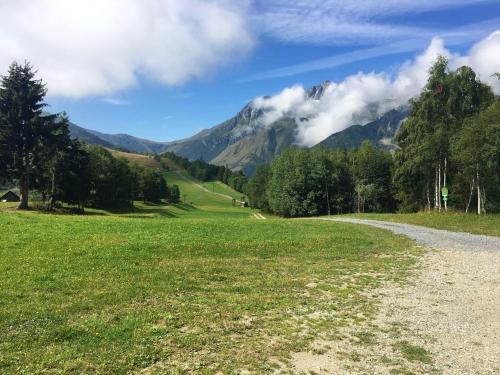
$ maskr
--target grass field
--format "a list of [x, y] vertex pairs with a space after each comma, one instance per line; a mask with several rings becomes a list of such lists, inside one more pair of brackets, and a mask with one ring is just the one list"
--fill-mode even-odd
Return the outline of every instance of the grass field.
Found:
[[268, 372], [280, 364], [285, 367], [292, 352], [305, 349], [320, 332], [327, 338], [337, 338], [341, 328], [370, 320], [376, 310], [377, 300], [369, 292], [385, 279], [402, 279], [415, 263], [417, 251], [409, 240], [374, 228], [316, 221], [273, 219], [262, 221], [252, 218], [250, 210], [231, 206], [231, 200], [206, 191], [177, 173], [167, 173], [167, 182], [179, 184], [189, 203], [172, 206], [137, 204], [132, 212], [111, 212], [90, 209], [85, 216], [77, 216], [14, 211], [12, 204], [0, 204], [0, 286], [0, 373], [122, 374], [137, 373], [235, 373], [244, 369], [259, 373]]
[[133, 163], [143, 167], [157, 169], [162, 169], [162, 165], [151, 156], [139, 154], [131, 153], [109, 149], [112, 155], [118, 158], [122, 158], [127, 160], [131, 163]]
[[473, 214], [468, 214], [453, 212], [444, 212], [440, 213], [434, 212], [422, 212], [415, 214], [366, 214], [346, 215], [350, 217], [379, 220], [406, 223], [410, 224], [426, 226], [434, 228], [465, 232], [477, 234], [482, 234], [496, 236], [500, 236], [500, 214], [489, 214], [480, 216]]

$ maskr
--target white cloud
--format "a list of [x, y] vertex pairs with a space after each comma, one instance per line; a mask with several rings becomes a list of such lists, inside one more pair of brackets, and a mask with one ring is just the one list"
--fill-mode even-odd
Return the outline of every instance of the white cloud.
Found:
[[446, 27], [446, 23], [437, 21], [434, 25], [411, 25], [408, 21], [404, 24], [393, 20], [399, 16], [455, 8], [479, 4], [494, 3], [498, 0], [383, 0], [358, 0], [354, 1], [336, 0], [261, 0], [263, 10], [254, 15], [255, 22], [259, 24], [261, 30], [279, 40], [289, 42], [343, 45], [348, 44], [383, 44], [400, 40], [412, 39], [416, 36], [427, 37], [440, 33]]
[[0, 71], [4, 72], [13, 60], [32, 62], [48, 85], [50, 95], [78, 98], [93, 95], [109, 95], [137, 84], [139, 76], [167, 85], [178, 85], [194, 78], [201, 78], [220, 66], [243, 56], [251, 50], [254, 41], [247, 22], [247, 1], [211, 0], [18, 0], [0, 2], [0, 13], [2, 17], [0, 24]]
[[[278, 95], [268, 98], [257, 98], [253, 103], [254, 107], [265, 111], [264, 125], [268, 126], [282, 116], [288, 116], [296, 119], [298, 126], [297, 143], [308, 146], [315, 145], [330, 135], [340, 131], [355, 123], [363, 124], [372, 120], [377, 116], [390, 109], [406, 103], [411, 98], [417, 96], [426, 82], [429, 69], [438, 56], [442, 55], [449, 58], [451, 68], [457, 68], [465, 64], [471, 66], [479, 76], [481, 80], [495, 83], [494, 89], [496, 93], [500, 95], [500, 88], [498, 84], [491, 76], [495, 71], [500, 71], [500, 32], [497, 31], [475, 45], [467, 56], [462, 56], [450, 53], [444, 46], [443, 40], [439, 38], [434, 38], [426, 50], [412, 61], [403, 64], [396, 76], [392, 77], [385, 73], [360, 73], [348, 77], [340, 83], [331, 83], [320, 100], [309, 99], [303, 86], [294, 86], [285, 90]], [[374, 114], [372, 110], [373, 104], [377, 104]]]
[[122, 106], [129, 105], [130, 103], [129, 101], [121, 99], [119, 99], [111, 97], [104, 97], [100, 99], [100, 100], [105, 103], [117, 106]]

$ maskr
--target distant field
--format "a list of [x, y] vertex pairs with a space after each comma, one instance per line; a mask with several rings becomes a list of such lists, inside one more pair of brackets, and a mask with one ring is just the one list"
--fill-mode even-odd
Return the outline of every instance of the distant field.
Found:
[[432, 213], [423, 212], [414, 214], [362, 214], [348, 215], [346, 216], [360, 218], [398, 222], [426, 226], [439, 229], [443, 229], [496, 236], [500, 236], [500, 214], [494, 214], [480, 215], [459, 213], [453, 212]]
[[219, 181], [211, 181], [207, 182], [203, 182], [202, 185], [208, 190], [212, 192], [213, 192], [230, 196], [238, 201], [240, 201], [241, 198], [245, 196], [245, 194], [238, 192], [227, 185], [226, 185]]
[[11, 204], [0, 204], [0, 286], [0, 373], [129, 374], [147, 369], [146, 373], [234, 373], [246, 369], [259, 373], [271, 372], [279, 360], [285, 368], [291, 353], [304, 349], [321, 332], [328, 338], [335, 338], [341, 326], [357, 324], [371, 318], [376, 310], [377, 298], [369, 292], [383, 280], [403, 278], [415, 263], [417, 251], [409, 240], [369, 227], [324, 222], [276, 219], [256, 220], [249, 209], [232, 207], [230, 200], [202, 189], [190, 180], [172, 172], [165, 174], [169, 183], [179, 185], [188, 203], [171, 206], [137, 203], [134, 210], [127, 212], [113, 212], [89, 209], [86, 216], [51, 215], [34, 212], [17, 213]]
[[[248, 217], [250, 214], [250, 210], [232, 206], [232, 200], [214, 193], [209, 189], [210, 185], [205, 186], [206, 192], [203, 188], [204, 183], [195, 180], [191, 177], [184, 174], [180, 174], [176, 172], [166, 172], [165, 177], [168, 184], [176, 184], [180, 187], [181, 193], [181, 198], [182, 202], [197, 208], [198, 212], [191, 213], [197, 216], [201, 215], [205, 218], [208, 214], [212, 217], [219, 216]], [[222, 194], [227, 194], [232, 192], [231, 187], [221, 184], [217, 184], [219, 187], [217, 193], [224, 191]]]
[[126, 159], [132, 163], [134, 163], [144, 167], [156, 169], [162, 169], [162, 165], [152, 157], [150, 156], [132, 153], [125, 152], [109, 149], [113, 156]]

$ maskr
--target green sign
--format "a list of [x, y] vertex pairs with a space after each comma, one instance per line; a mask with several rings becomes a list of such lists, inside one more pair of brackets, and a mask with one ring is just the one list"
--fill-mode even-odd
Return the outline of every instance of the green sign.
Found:
[[447, 202], [448, 198], [447, 196], [443, 196], [443, 201], [446, 202]]
[[443, 187], [441, 193], [442, 191], [442, 196], [445, 197], [449, 196], [448, 195], [448, 189], [447, 187]]

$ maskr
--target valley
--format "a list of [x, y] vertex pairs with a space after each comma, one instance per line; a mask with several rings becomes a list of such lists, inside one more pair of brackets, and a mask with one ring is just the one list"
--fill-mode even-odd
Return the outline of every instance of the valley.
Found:
[[500, 87], [499, 0], [397, 2], [272, 0], [149, 0], [95, 1], [19, 0], [0, 4], [0, 333], [0, 374], [107, 375], [500, 375]]

